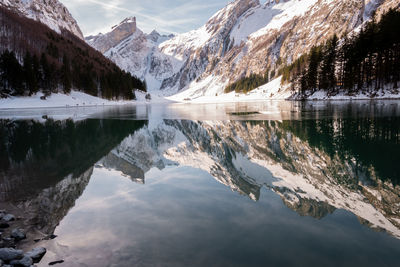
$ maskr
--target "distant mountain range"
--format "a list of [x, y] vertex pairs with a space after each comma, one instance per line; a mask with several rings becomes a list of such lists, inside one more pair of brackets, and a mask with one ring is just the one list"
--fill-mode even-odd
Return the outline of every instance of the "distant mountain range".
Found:
[[[259, 0], [235, 0], [219, 11], [208, 20], [205, 25], [195, 30], [174, 36], [160, 35], [156, 30], [147, 35], [136, 26], [136, 18], [130, 17], [113, 27], [109, 33], [86, 37], [86, 42], [117, 64], [119, 67], [145, 81], [152, 93], [164, 96], [176, 95], [172, 99], [179, 100], [221, 96], [227, 86], [239, 80], [252, 75], [261, 75], [267, 81], [279, 77], [278, 73], [284, 66], [289, 65], [301, 56], [309, 52], [312, 47], [323, 44], [335, 34], [341, 39], [358, 33], [366, 22], [370, 21], [374, 16], [378, 19], [390, 9], [400, 7], [400, 0], [331, 0], [269, 0], [262, 4]], [[56, 0], [42, 1], [36, 0], [16, 1], [4, 0], [0, 4], [25, 16], [39, 21], [59, 33], [66, 30], [83, 39], [79, 26], [65, 7]], [[272, 90], [268, 86], [258, 91], [261, 98], [284, 98], [290, 96], [289, 86], [281, 86]]]
[[[264, 75], [275, 77], [280, 67], [291, 63], [316, 45], [322, 44], [335, 34], [340, 37], [356, 32], [376, 14], [378, 18], [390, 8], [399, 8], [400, 0], [367, 0], [359, 1], [337, 0], [330, 1], [320, 0], [273, 0], [262, 4], [257, 0], [235, 0], [212, 16], [206, 24], [198, 29], [169, 38], [165, 37], [155, 41], [148, 39], [149, 35], [142, 33], [131, 20], [125, 20], [108, 34], [87, 38], [90, 45], [102, 52], [122, 68], [146, 80], [150, 90], [163, 95], [170, 95], [181, 93], [176, 99], [191, 99], [203, 96], [222, 95], [227, 85], [251, 74]], [[264, 97], [282, 97], [282, 91], [278, 94], [264, 91]]]

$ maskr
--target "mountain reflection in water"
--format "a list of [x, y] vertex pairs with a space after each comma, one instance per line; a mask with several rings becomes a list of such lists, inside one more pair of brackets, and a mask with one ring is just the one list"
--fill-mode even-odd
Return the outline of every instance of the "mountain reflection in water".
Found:
[[[186, 167], [208, 173], [217, 181], [253, 201], [259, 201], [263, 195], [271, 197], [271, 192], [280, 197], [286, 206], [300, 215], [320, 220], [342, 209], [355, 215], [360, 223], [376, 231], [383, 231], [400, 240], [400, 165], [395, 162], [400, 152], [400, 116], [348, 116], [278, 120], [216, 120], [208, 121], [163, 119], [144, 121], [106, 118], [69, 121], [0, 120], [0, 197], [2, 202], [14, 204], [23, 210], [30, 223], [48, 235], [54, 232], [85, 191], [95, 170], [113, 171], [129, 179], [146, 187], [146, 177], [155, 170], [168, 173], [171, 167]], [[191, 196], [184, 195], [182, 200], [190, 201]], [[118, 113], [111, 116], [117, 118]]]
[[[106, 158], [125, 162], [131, 169], [142, 170], [141, 176], [154, 167], [161, 169], [167, 165], [189, 166], [207, 171], [217, 180], [235, 191], [248, 196], [256, 202], [260, 196], [260, 189], [264, 186], [272, 190], [281, 196], [286, 205], [301, 215], [319, 218], [333, 212], [336, 208], [348, 210], [360, 217], [361, 221], [373, 227], [383, 229], [400, 238], [400, 199], [399, 176], [400, 166], [396, 164], [394, 155], [400, 151], [400, 120], [383, 118], [377, 121], [370, 119], [353, 119], [289, 121], [250, 121], [196, 122], [192, 121], [166, 120], [150, 128], [146, 126], [123, 140]], [[138, 175], [132, 175], [124, 168], [117, 168], [122, 164], [112, 164], [104, 159], [103, 166], [114, 168], [129, 176], [136, 182]]]

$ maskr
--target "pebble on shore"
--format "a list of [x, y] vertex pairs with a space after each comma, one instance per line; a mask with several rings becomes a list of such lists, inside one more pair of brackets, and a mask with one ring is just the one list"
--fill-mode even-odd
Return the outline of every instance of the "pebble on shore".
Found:
[[10, 227], [9, 223], [15, 220], [15, 216], [11, 214], [7, 214], [5, 210], [0, 210], [0, 225], [2, 230], [0, 230], [0, 249], [0, 266], [6, 267], [7, 266], [16, 266], [31, 267], [35, 263], [39, 263], [45, 254], [46, 253], [46, 249], [42, 247], [35, 248], [30, 251], [25, 253], [21, 250], [15, 248], [15, 244], [20, 241], [26, 238], [26, 234], [24, 230], [16, 228], [11, 231], [10, 237], [4, 237], [3, 229]]
[[4, 215], [1, 219], [6, 222], [14, 221], [15, 220], [15, 216], [11, 214], [8, 214]]

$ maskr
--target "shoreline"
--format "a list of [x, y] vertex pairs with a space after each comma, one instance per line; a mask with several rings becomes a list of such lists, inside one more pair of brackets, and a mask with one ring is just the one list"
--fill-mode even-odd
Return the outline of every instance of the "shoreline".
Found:
[[43, 258], [47, 251], [44, 245], [45, 241], [56, 237], [52, 234], [46, 234], [39, 231], [27, 216], [27, 214], [18, 207], [10, 203], [2, 203], [0, 206], [0, 262], [3, 264], [10, 264], [10, 266], [36, 266], [41, 260]]
[[217, 104], [241, 103], [262, 102], [275, 102], [279, 101], [300, 102], [306, 102], [355, 101], [400, 100], [400, 93], [390, 92], [383, 92], [379, 95], [370, 97], [362, 93], [352, 96], [341, 93], [334, 96], [328, 96], [323, 92], [317, 92], [304, 98], [296, 94], [289, 95], [285, 93], [278, 96], [267, 96], [256, 91], [245, 94], [228, 94], [217, 96], [200, 96], [192, 99], [190, 98], [181, 99], [175, 96], [160, 96], [156, 94], [152, 94], [152, 100], [145, 100], [146, 93], [136, 92], [137, 100], [109, 100], [96, 97], [77, 91], [72, 91], [69, 95], [58, 93], [52, 94], [45, 100], [39, 99], [44, 95], [41, 93], [28, 97], [13, 97], [0, 99], [0, 111], [6, 112], [36, 110], [46, 109], [59, 110], [65, 109], [71, 111], [85, 109], [97, 109], [120, 106], [127, 106], [157, 104]]
[[77, 111], [87, 109], [93, 109], [93, 111], [98, 111], [99, 109], [106, 108], [143, 105], [162, 104], [179, 104], [190, 105], [225, 104], [248, 103], [275, 102], [328, 102], [340, 102], [363, 101], [387, 101], [400, 100], [400, 95], [397, 97], [367, 98], [316, 98], [294, 99], [287, 98], [253, 99], [238, 99], [236, 100], [228, 99], [225, 101], [192, 101], [188, 100], [178, 101], [176, 100], [174, 101], [166, 99], [166, 101], [148, 101], [144, 102], [140, 101], [134, 101], [127, 103], [104, 104], [73, 106], [34, 106], [12, 107], [8, 107], [4, 108], [0, 106], [0, 112], [23, 112], [32, 110], [33, 111], [38, 111], [46, 109], [51, 110], [62, 110]]
[[400, 100], [400, 95], [396, 97], [369, 98], [310, 98], [302, 99], [280, 98], [276, 98], [254, 99], [228, 99], [225, 101], [204, 101], [188, 100], [178, 101], [175, 103], [184, 104], [220, 104], [241, 103], [264, 102], [277, 102], [281, 101], [294, 102], [328, 102], [335, 101], [339, 102], [352, 101], [371, 101], [394, 100]]
[[[97, 97], [78, 91], [71, 91], [71, 94], [53, 93], [45, 99], [41, 98], [45, 95], [41, 92], [31, 96], [21, 96], [4, 98], [0, 98], [0, 110], [34, 109], [57, 108], [64, 108], [68, 109], [79, 108], [107, 107], [114, 106], [119, 106], [141, 104], [145, 104], [150, 101], [145, 98], [147, 93], [136, 91], [136, 100], [110, 100]], [[152, 103], [159, 103], [172, 102], [169, 100], [155, 96], [154, 95], [154, 100], [151, 100]]]

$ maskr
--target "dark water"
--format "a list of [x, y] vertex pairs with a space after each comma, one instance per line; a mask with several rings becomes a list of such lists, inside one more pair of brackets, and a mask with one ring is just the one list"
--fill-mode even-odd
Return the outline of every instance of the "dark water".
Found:
[[400, 260], [400, 103], [394, 101], [360, 102], [330, 103], [319, 102], [301, 103], [281, 102], [214, 105], [155, 105], [102, 109], [0, 111], [0, 201], [20, 207], [25, 213], [27, 221], [44, 233], [58, 235], [56, 239], [39, 243], [49, 250], [39, 266], [45, 266], [53, 260], [66, 260], [58, 266], [399, 266]]

